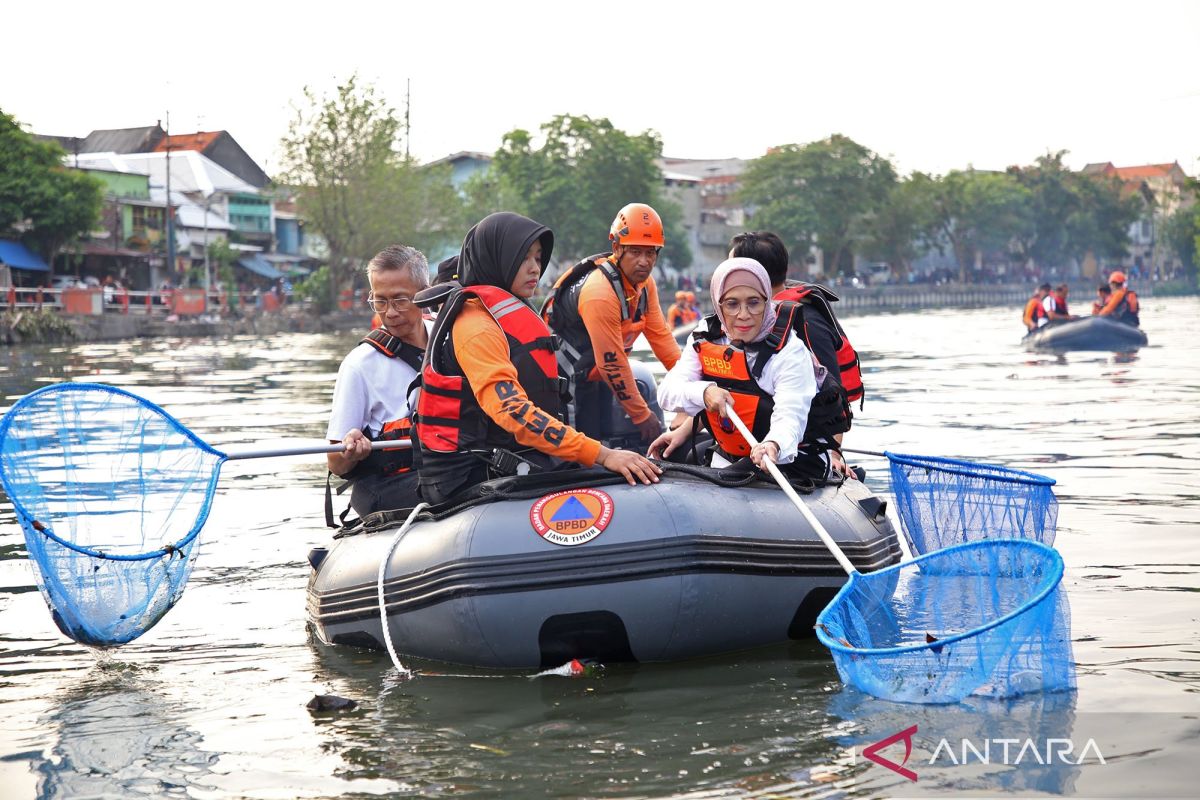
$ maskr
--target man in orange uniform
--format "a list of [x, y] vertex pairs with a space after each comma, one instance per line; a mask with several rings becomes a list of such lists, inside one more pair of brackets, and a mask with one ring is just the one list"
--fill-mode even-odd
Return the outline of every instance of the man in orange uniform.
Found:
[[1126, 287], [1126, 275], [1120, 270], [1110, 273], [1109, 284], [1112, 290], [1111, 295], [1104, 307], [1099, 312], [1099, 316], [1108, 316], [1115, 320], [1135, 327], [1140, 325], [1139, 306], [1137, 295]]
[[416, 426], [421, 455], [420, 490], [424, 500], [441, 504], [463, 490], [490, 478], [552, 468], [567, 460], [587, 467], [596, 464], [623, 476], [629, 484], [657, 482], [661, 470], [639, 453], [609, 448], [562, 423], [558, 368], [550, 330], [528, 303], [550, 259], [554, 236], [548, 228], [528, 218], [506, 211], [487, 216], [467, 233], [461, 249], [459, 266], [464, 286], [449, 296], [432, 330], [423, 368]]
[[620, 209], [610, 228], [611, 253], [592, 255], [561, 275], [541, 314], [560, 339], [559, 360], [571, 381], [576, 413], [571, 422], [586, 434], [602, 440], [610, 435], [611, 406], [614, 397], [648, 444], [662, 432], [662, 423], [639, 391], [627, 356], [640, 333], [645, 335], [656, 357], [670, 370], [678, 360], [681, 353], [660, 307], [657, 287], [651, 274], [664, 241], [662, 220], [652, 207], [637, 202]]

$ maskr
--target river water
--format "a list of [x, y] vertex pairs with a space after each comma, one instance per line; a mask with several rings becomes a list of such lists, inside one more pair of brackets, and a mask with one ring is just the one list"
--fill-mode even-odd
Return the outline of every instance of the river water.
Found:
[[[59, 635], [42, 601], [10, 505], [0, 509], [0, 797], [335, 798], [420, 795], [651, 797], [883, 796], [916, 792], [946, 795], [972, 789], [1016, 796], [1040, 792], [1109, 797], [1193, 796], [1200, 774], [1194, 755], [1200, 706], [1200, 470], [1200, 300], [1144, 300], [1143, 320], [1151, 345], [1135, 353], [1026, 354], [1015, 308], [856, 316], [846, 322], [866, 366], [868, 399], [846, 444], [865, 448], [996, 461], [1054, 476], [1060, 503], [1058, 546], [1065, 559], [1079, 691], [1003, 704], [972, 702], [945, 710], [872, 701], [842, 688], [827, 652], [814, 640], [682, 664], [611, 667], [599, 676], [578, 679], [478, 674], [449, 667], [404, 683], [392, 678], [387, 654], [319, 646], [306, 632], [304, 613], [308, 549], [330, 539], [322, 518], [324, 471], [320, 459], [232, 461], [225, 466], [195, 571], [180, 605], [142, 639], [102, 656]], [[10, 349], [0, 354], [0, 379], [6, 407], [29, 390], [64, 379], [111, 382], [153, 399], [216, 447], [322, 435], [337, 365], [353, 336], [305, 334], [223, 340], [162, 340]], [[861, 757], [861, 747], [917, 723], [917, 749], [925, 755], [946, 732], [970, 729], [978, 740], [989, 722], [1007, 721], [1035, 737], [1051, 719], [1078, 739], [1095, 738], [1104, 757], [1056, 769], [994, 763], [956, 770], [922, 759], [918, 784]], [[312, 715], [304, 704], [327, 692], [358, 701], [351, 712]], [[884, 460], [860, 456], [875, 489], [888, 491]]]

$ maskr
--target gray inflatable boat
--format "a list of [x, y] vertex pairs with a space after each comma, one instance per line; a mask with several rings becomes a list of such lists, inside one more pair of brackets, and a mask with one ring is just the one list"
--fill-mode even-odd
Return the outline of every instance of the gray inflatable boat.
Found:
[[[846, 580], [846, 575], [779, 488], [747, 476], [695, 466], [669, 465], [659, 485], [630, 487], [608, 472], [576, 470], [494, 480], [479, 486], [457, 506], [427, 511], [398, 542], [394, 539], [406, 514], [392, 511], [370, 516], [364, 528], [340, 533], [330, 547], [312, 550], [307, 615], [322, 642], [383, 649], [376, 576], [382, 559], [395, 543], [383, 583], [390, 635], [398, 654], [488, 668], [545, 669], [579, 657], [608, 663], [672, 661], [810, 637], [816, 616]], [[901, 560], [896, 534], [885, 514], [886, 504], [857, 481], [813, 490], [803, 498], [860, 572], [873, 571]]]
[[1070, 350], [1107, 351], [1122, 351], [1134, 350], [1147, 345], [1148, 339], [1145, 333], [1135, 326], [1113, 320], [1107, 317], [1091, 316], [1069, 321], [1050, 323], [1026, 335], [1023, 341], [1027, 350], [1041, 350], [1064, 351]]

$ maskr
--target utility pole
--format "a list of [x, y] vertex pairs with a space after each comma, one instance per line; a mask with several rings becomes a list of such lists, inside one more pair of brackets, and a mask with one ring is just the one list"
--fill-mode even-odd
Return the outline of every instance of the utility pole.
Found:
[[169, 109], [166, 113], [166, 153], [165, 157], [166, 173], [166, 228], [167, 262], [167, 272], [169, 276], [175, 271], [175, 246], [174, 233], [173, 210], [171, 200], [171, 162], [170, 158], [171, 148], [169, 128]]

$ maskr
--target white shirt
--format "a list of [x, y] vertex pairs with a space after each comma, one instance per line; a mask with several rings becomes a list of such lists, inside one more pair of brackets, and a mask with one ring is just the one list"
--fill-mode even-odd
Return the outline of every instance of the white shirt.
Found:
[[[368, 427], [377, 436], [384, 424], [409, 415], [408, 388], [418, 373], [401, 359], [388, 357], [370, 345], [360, 344], [350, 351], [340, 365], [335, 385], [331, 414], [327, 430], [327, 439], [340, 441], [350, 429], [357, 428], [365, 431]], [[432, 329], [432, 321], [425, 320], [427, 331]]]
[[[774, 404], [769, 429], [763, 441], [774, 441], [779, 447], [778, 463], [789, 463], [794, 459], [807, 424], [808, 411], [817, 388], [813, 357], [802, 341], [790, 329], [785, 347], [770, 358], [757, 382], [762, 389], [773, 397]], [[658, 402], [665, 411], [681, 411], [694, 415], [704, 410], [703, 392], [713, 381], [703, 379], [698, 354], [693, 346], [685, 346], [675, 367], [668, 372], [658, 387]], [[714, 452], [713, 466], [725, 466], [729, 463]], [[747, 352], [747, 364], [752, 370], [757, 356], [754, 352]], [[729, 338], [723, 337], [716, 343], [729, 344]]]

